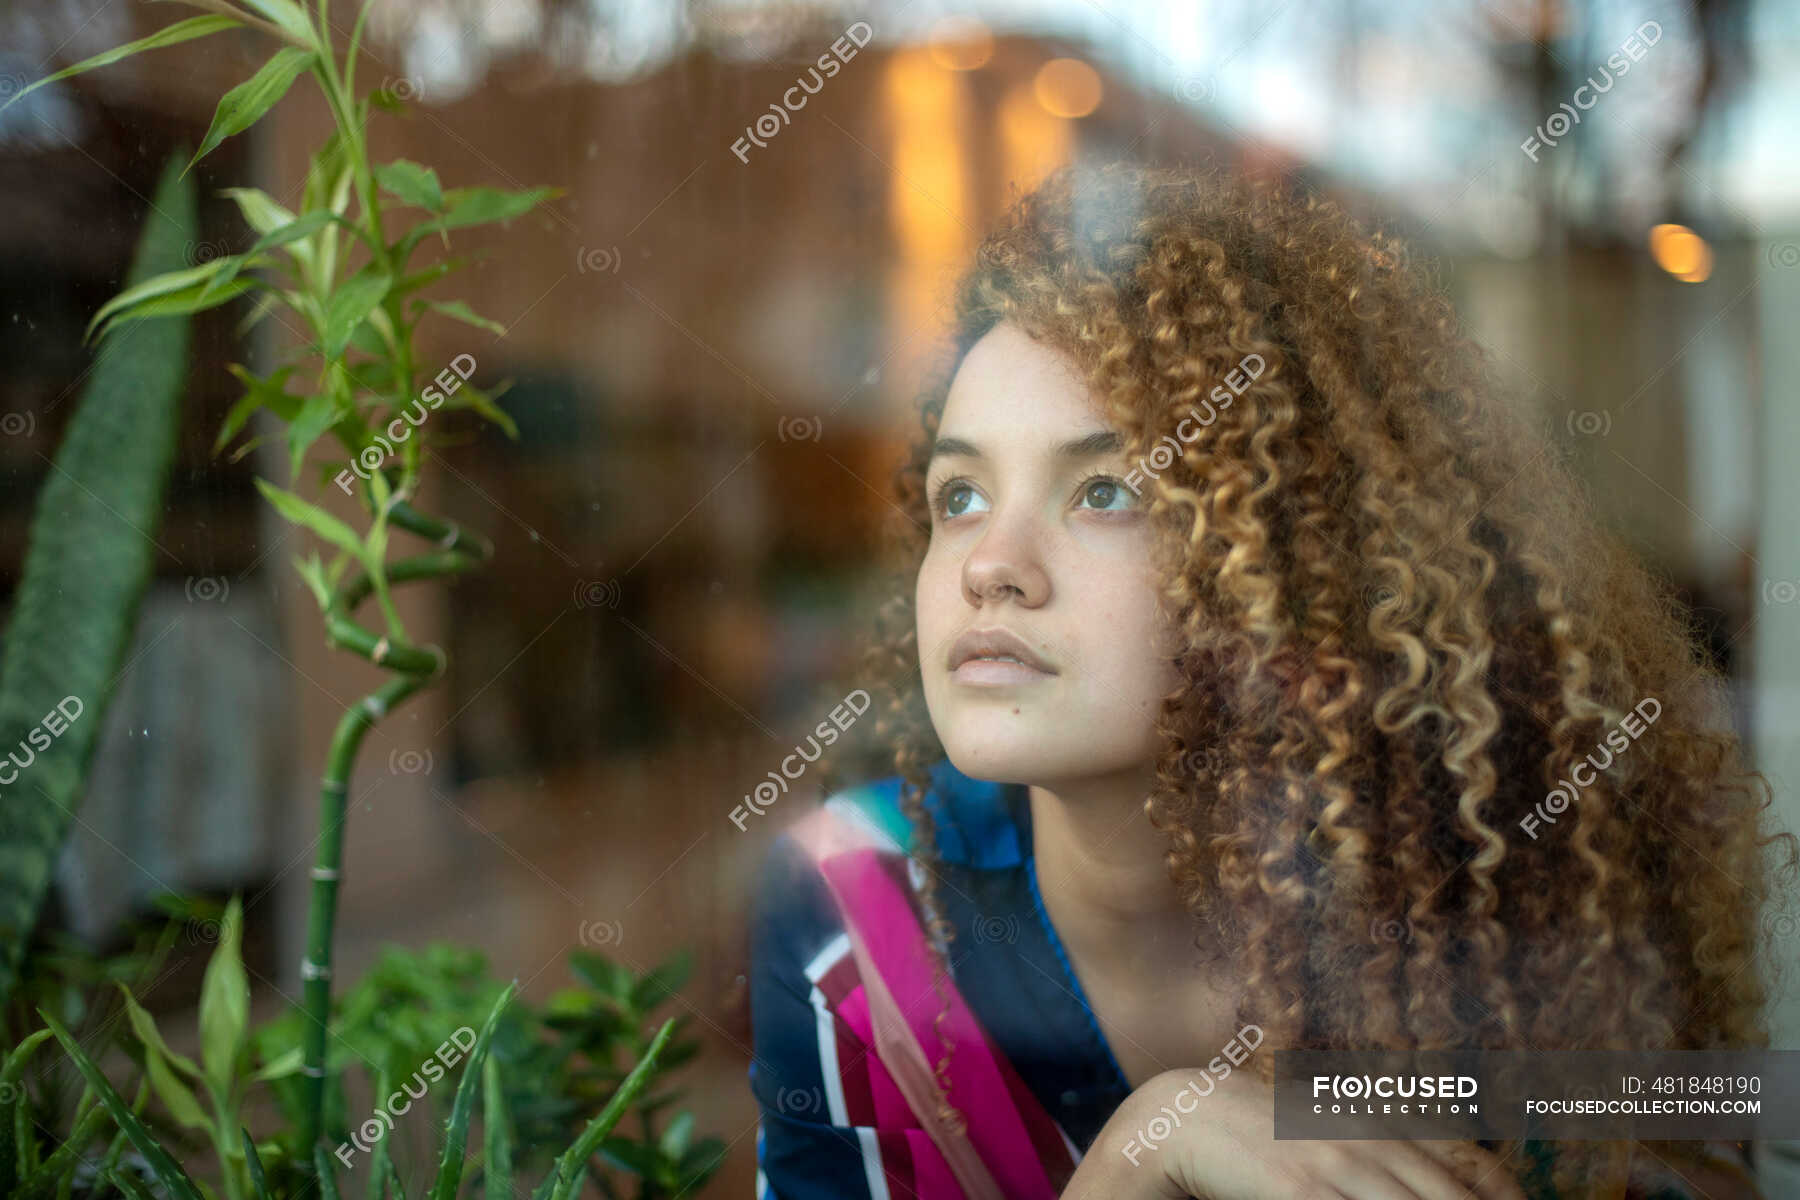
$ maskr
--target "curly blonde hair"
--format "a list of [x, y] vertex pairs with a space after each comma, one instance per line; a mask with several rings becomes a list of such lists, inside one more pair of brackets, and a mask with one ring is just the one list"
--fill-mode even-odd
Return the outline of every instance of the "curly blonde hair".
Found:
[[[922, 799], [943, 750], [923, 702], [912, 584], [930, 537], [924, 474], [953, 373], [970, 346], [1004, 319], [1077, 362], [1136, 461], [1164, 442], [1180, 451], [1145, 489], [1164, 615], [1183, 631], [1182, 685], [1164, 701], [1149, 822], [1167, 838], [1167, 870], [1196, 921], [1196, 947], [1225, 947], [1248, 978], [1239, 1018], [1263, 1026], [1270, 1047], [1302, 1049], [1696, 1049], [1767, 1046], [1759, 918], [1778, 878], [1761, 849], [1785, 838], [1784, 882], [1800, 857], [1793, 834], [1759, 836], [1772, 793], [1722, 719], [1723, 679], [1698, 653], [1677, 600], [1593, 516], [1584, 495], [1544, 439], [1506, 402], [1487, 354], [1460, 329], [1450, 304], [1402, 243], [1364, 228], [1332, 200], [1216, 170], [1112, 164], [1088, 171], [1065, 166], [1016, 203], [956, 288], [952, 353], [921, 401], [921, 434], [895, 477], [902, 523], [891, 590], [860, 673], [876, 698], [876, 735], [902, 778], [930, 927], [946, 948], [952, 935], [937, 896], [938, 844]], [[1562, 1143], [1554, 1178], [1560, 1194], [1620, 1194], [1631, 1143]], [[1649, 697], [1661, 705], [1642, 739], [1600, 761], [1603, 737]], [[1560, 786], [1568, 810], [1527, 836], [1520, 822]], [[1253, 354], [1265, 364], [1241, 393], [1212, 391]], [[1595, 778], [1577, 791], [1563, 781], [1586, 758]], [[1683, 1154], [1682, 1143], [1644, 1142], [1666, 1157]]]

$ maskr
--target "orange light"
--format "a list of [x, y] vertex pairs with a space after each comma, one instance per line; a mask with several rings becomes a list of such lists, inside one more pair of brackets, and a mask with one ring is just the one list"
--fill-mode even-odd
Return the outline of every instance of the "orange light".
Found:
[[931, 60], [942, 69], [961, 71], [974, 70], [987, 64], [993, 56], [994, 39], [988, 27], [977, 19], [965, 16], [947, 16], [933, 25], [927, 39]]
[[1707, 242], [1690, 228], [1679, 224], [1666, 223], [1653, 226], [1649, 234], [1649, 250], [1658, 266], [1677, 279], [1687, 282], [1701, 282], [1709, 277], [1713, 261], [1713, 255]]
[[1040, 106], [1054, 116], [1069, 119], [1083, 117], [1091, 113], [1098, 107], [1103, 91], [1100, 75], [1084, 61], [1072, 58], [1058, 58], [1045, 63], [1036, 74], [1033, 85], [1034, 96]]

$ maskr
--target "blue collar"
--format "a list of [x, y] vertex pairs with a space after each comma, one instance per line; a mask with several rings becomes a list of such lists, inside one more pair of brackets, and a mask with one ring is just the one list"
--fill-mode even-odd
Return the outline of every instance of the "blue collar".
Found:
[[[936, 828], [939, 858], [974, 869], [997, 870], [1020, 867], [1030, 855], [1031, 823], [1028, 788], [1024, 785], [977, 780], [961, 773], [945, 757], [929, 769], [932, 785], [923, 802]], [[899, 805], [903, 779], [897, 773], [838, 793], [837, 798], [853, 804], [902, 850], [910, 853], [914, 842], [913, 828]]]

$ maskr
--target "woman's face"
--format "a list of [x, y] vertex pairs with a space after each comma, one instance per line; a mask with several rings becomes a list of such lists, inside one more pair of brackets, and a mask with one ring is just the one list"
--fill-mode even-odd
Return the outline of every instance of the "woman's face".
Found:
[[[1157, 623], [1146, 504], [1123, 480], [1129, 468], [1118, 435], [1070, 361], [1004, 321], [971, 347], [951, 385], [927, 473], [932, 523], [929, 547], [917, 577], [915, 597], [924, 692], [931, 720], [954, 767], [975, 779], [1039, 785], [1143, 769], [1157, 752], [1152, 722], [1163, 697], [1178, 684], [1171, 635]], [[964, 633], [1010, 630], [1049, 670], [995, 662], [955, 666], [953, 650]]]

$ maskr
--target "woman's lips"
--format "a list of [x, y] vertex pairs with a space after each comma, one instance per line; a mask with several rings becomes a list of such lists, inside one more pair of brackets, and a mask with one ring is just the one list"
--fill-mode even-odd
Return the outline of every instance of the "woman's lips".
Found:
[[1050, 679], [1051, 674], [1017, 662], [978, 658], [967, 660], [950, 673], [952, 682], [975, 687], [1001, 687], [1028, 684]]

